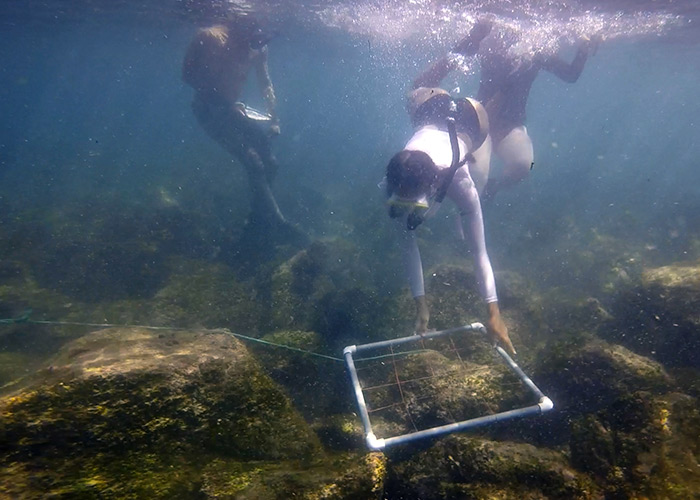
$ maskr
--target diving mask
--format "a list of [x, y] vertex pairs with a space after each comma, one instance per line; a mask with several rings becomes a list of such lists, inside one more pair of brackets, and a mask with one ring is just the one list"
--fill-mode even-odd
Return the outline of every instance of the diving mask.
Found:
[[402, 217], [410, 213], [423, 212], [429, 208], [428, 195], [423, 195], [417, 198], [411, 198], [403, 197], [393, 194], [387, 201], [387, 205], [389, 206], [389, 214], [391, 218], [397, 218]]

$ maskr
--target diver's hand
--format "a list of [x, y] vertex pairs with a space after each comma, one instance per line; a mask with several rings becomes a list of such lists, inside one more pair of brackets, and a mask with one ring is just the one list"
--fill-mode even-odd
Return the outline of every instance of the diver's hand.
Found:
[[470, 33], [475, 41], [480, 41], [488, 35], [491, 31], [493, 27], [493, 20], [488, 17], [483, 17], [478, 20], [475, 24]]
[[428, 306], [427, 301], [425, 296], [415, 297], [416, 312], [415, 333], [421, 335], [428, 331], [428, 324], [430, 315]]
[[487, 331], [495, 341], [499, 343], [510, 354], [515, 355], [516, 353], [508, 334], [508, 330], [500, 315], [500, 310], [497, 302], [488, 303], [488, 311], [489, 317], [486, 324]]
[[591, 56], [595, 55], [597, 51], [599, 46], [603, 39], [600, 34], [596, 34], [589, 37], [584, 35], [582, 38], [582, 43], [579, 49], [582, 52], [587, 56]]
[[460, 40], [453, 49], [452, 52], [459, 54], [466, 55], [470, 53], [475, 53], [478, 47], [478, 45], [491, 31], [494, 22], [487, 18], [482, 18], [477, 21], [467, 36]]

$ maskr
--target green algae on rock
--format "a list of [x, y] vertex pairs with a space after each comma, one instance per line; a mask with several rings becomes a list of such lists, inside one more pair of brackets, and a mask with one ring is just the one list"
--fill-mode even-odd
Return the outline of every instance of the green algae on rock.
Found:
[[179, 259], [171, 261], [173, 271], [161, 289], [157, 292], [149, 303], [152, 319], [156, 324], [190, 328], [203, 327], [211, 328], [228, 327], [240, 329], [240, 332], [250, 335], [258, 331], [262, 307], [255, 297], [255, 290], [246, 283], [240, 282], [231, 269], [223, 265], [200, 261]]
[[[151, 454], [165, 460], [172, 456], [195, 457], [214, 453], [243, 460], [281, 460], [310, 461], [319, 456], [321, 449], [316, 437], [279, 388], [260, 368], [241, 343], [226, 332], [153, 331], [136, 328], [120, 328], [94, 332], [65, 346], [49, 366], [16, 387], [1, 400], [0, 440], [4, 453], [1, 466], [3, 489], [11, 486], [13, 470], [20, 470], [39, 458], [51, 469], [53, 460], [83, 457], [86, 462], [101, 463], [96, 457], [114, 456], [116, 461], [126, 453]], [[61, 467], [55, 466], [54, 482], [61, 485]]]
[[362, 456], [350, 455], [341, 455], [329, 457], [327, 461], [302, 468], [298, 464], [263, 461], [243, 463], [219, 459], [213, 461], [204, 469], [202, 491], [206, 494], [206, 498], [250, 500], [257, 499], [287, 499], [296, 498], [306, 500], [378, 500], [382, 497], [386, 468], [386, 458], [380, 453], [370, 453]]
[[285, 330], [302, 330], [319, 332], [328, 346], [340, 350], [349, 343], [360, 343], [369, 339], [384, 338], [396, 323], [409, 317], [406, 313], [411, 309], [402, 305], [404, 296], [380, 295], [372, 285], [371, 272], [365, 263], [359, 262], [355, 247], [341, 240], [334, 240], [315, 243], [279, 266], [273, 274], [271, 280], [271, 306], [267, 328], [272, 331]]
[[590, 479], [569, 466], [565, 453], [540, 448], [527, 444], [493, 441], [459, 435], [454, 435], [440, 441], [430, 449], [416, 454], [407, 460], [393, 464], [391, 478], [387, 486], [392, 498], [418, 498], [425, 500], [455, 498], [476, 500], [485, 498], [580, 499], [592, 499], [599, 498], [597, 489]]
[[682, 263], [644, 270], [640, 283], [635, 286], [621, 291], [614, 305], [613, 314], [616, 320], [610, 324], [610, 332], [602, 332], [606, 337], [622, 343], [640, 353], [652, 356], [668, 366], [700, 368], [700, 307], [700, 262]]
[[53, 361], [51, 366], [43, 370], [26, 387], [3, 399], [2, 437], [11, 456], [21, 457], [35, 448], [57, 449], [76, 445], [94, 449], [125, 448], [159, 445], [181, 447], [185, 449], [216, 449], [231, 455], [249, 458], [309, 457], [319, 450], [317, 441], [281, 391], [261, 370], [242, 344], [228, 333], [162, 331], [116, 328], [92, 333], [65, 346]]
[[[315, 421], [333, 414], [354, 409], [344, 365], [339, 358], [334, 359], [320, 358], [309, 353], [332, 356], [332, 354], [319, 334], [315, 332], [292, 330], [280, 330], [262, 337], [263, 341], [275, 344], [275, 346], [256, 344], [251, 344], [251, 349], [271, 378], [281, 385], [296, 407], [308, 421]], [[291, 349], [286, 349], [279, 346], [285, 346]], [[306, 352], [293, 351], [299, 349]]]
[[659, 397], [642, 391], [624, 396], [603, 410], [573, 420], [570, 447], [572, 464], [578, 469], [592, 474], [603, 488], [607, 498], [655, 498], [682, 499], [691, 498], [700, 486], [700, 420], [697, 400], [687, 395], [671, 393]]
[[580, 336], [553, 342], [540, 354], [534, 377], [548, 390], [560, 410], [577, 414], [594, 412], [625, 395], [638, 390], [648, 390], [665, 391], [672, 383], [672, 379], [661, 364], [653, 360], [637, 354], [622, 346], [608, 343], [591, 336]]

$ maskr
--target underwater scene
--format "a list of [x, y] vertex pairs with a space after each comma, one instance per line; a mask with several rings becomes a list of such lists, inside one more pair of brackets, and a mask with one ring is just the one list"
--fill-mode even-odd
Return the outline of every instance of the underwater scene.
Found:
[[4, 0], [0, 8], [0, 499], [98, 499], [700, 499], [700, 3], [693, 0]]

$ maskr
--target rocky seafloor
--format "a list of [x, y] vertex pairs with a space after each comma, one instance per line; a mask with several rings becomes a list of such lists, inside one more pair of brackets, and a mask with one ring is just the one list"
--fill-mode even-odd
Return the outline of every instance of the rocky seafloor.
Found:
[[[129, 237], [107, 239], [104, 224], [77, 233], [67, 223], [59, 239], [47, 240], [40, 232], [3, 228], [3, 258], [0, 268], [0, 310], [6, 320], [0, 327], [0, 497], [19, 498], [463, 499], [558, 498], [565, 499], [700, 498], [700, 261], [629, 269], [594, 296], [542, 290], [515, 271], [497, 273], [502, 310], [518, 352], [517, 360], [556, 406], [547, 414], [375, 452], [367, 451], [345, 367], [339, 359], [343, 346], [405, 335], [411, 329], [412, 303], [406, 291], [389, 292], [373, 278], [373, 261], [352, 241], [328, 238], [262, 263], [253, 274], [211, 257], [207, 249], [186, 252], [179, 218], [172, 216]], [[494, 412], [522, 402], [505, 391], [505, 374], [486, 341], [470, 338], [462, 348], [471, 355], [461, 363], [469, 375], [431, 381], [427, 388], [435, 398], [412, 407], [415, 422], [424, 426], [439, 424], [456, 411]], [[433, 328], [442, 329], [479, 320], [482, 310], [468, 263], [454, 258], [428, 270]], [[456, 361], [435, 350], [405, 357], [404, 370], [416, 377], [432, 366], [450, 370]], [[398, 414], [384, 414], [379, 427], [403, 433]], [[270, 343], [325, 355], [332, 360], [281, 348]], [[269, 344], [236, 337], [240, 333]]]

